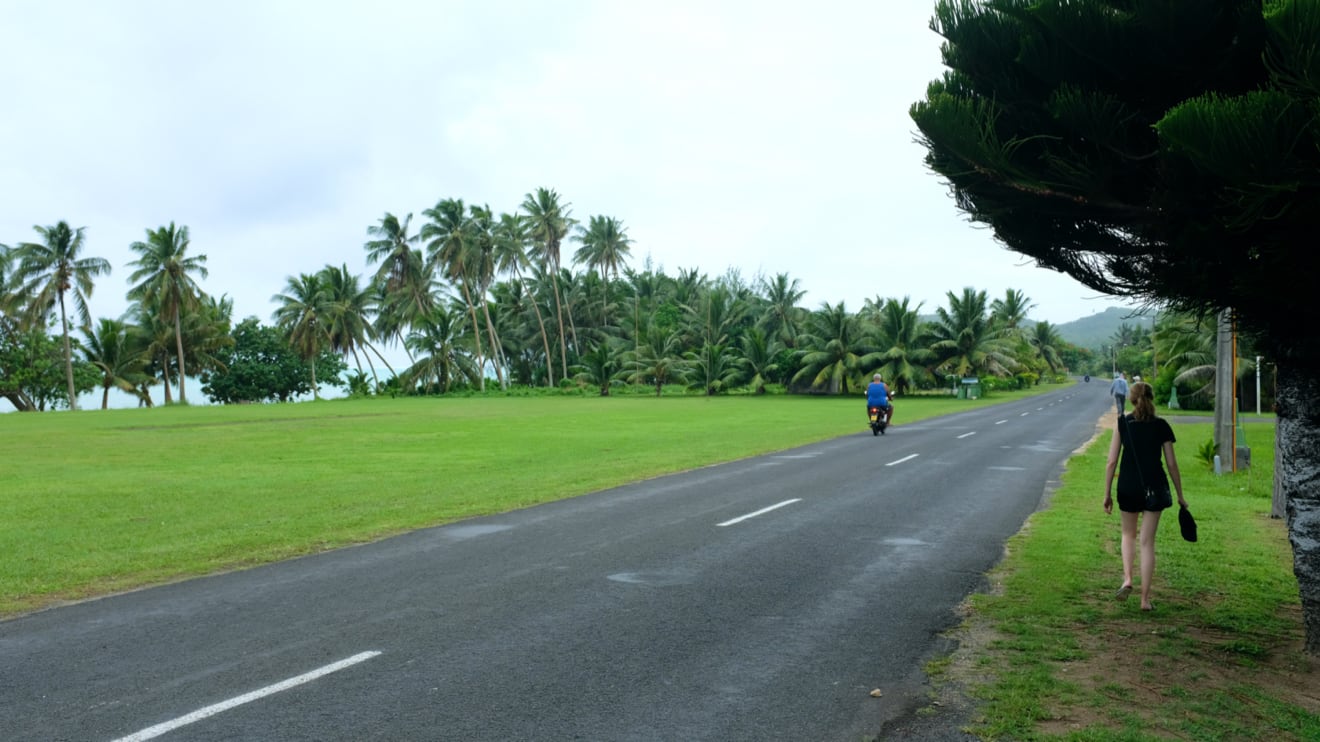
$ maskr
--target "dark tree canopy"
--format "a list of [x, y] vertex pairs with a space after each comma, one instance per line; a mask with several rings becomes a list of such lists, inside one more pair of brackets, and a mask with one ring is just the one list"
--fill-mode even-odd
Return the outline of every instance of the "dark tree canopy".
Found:
[[960, 209], [991, 228], [1005, 245], [1100, 291], [1205, 314], [1229, 309], [1277, 365], [1277, 483], [1284, 497], [1310, 652], [1320, 654], [1320, 333], [1315, 332], [1314, 276], [1320, 264], [1314, 237], [1320, 211], [1320, 4], [1312, 0], [940, 0], [931, 27], [946, 40], [942, 53], [949, 70], [910, 111], [927, 145], [929, 166], [948, 180]]
[[[289, 401], [298, 395], [312, 392], [310, 365], [295, 352], [279, 329], [260, 324], [256, 318], [247, 318], [233, 329], [234, 346], [221, 349], [215, 354], [222, 365], [219, 369], [204, 372], [201, 376], [203, 392], [214, 402], [223, 403]], [[342, 385], [339, 376], [346, 368], [343, 357], [325, 349], [317, 356], [317, 365], [331, 386]]]
[[1313, 316], [1309, 281], [1289, 280], [1320, 265], [1312, 244], [1320, 213], [1320, 51], [1320, 4], [1298, 0], [1263, 3], [1258, 0], [1086, 0], [999, 0], [983, 3], [940, 1], [931, 27], [945, 39], [944, 58], [949, 70], [910, 111], [929, 150], [928, 165], [949, 181], [959, 207], [975, 221], [987, 223], [1005, 245], [1102, 292], [1205, 313], [1232, 307], [1245, 327], [1259, 334], [1274, 354], [1299, 360], [1320, 360], [1320, 334], [1293, 332], [1299, 313]]

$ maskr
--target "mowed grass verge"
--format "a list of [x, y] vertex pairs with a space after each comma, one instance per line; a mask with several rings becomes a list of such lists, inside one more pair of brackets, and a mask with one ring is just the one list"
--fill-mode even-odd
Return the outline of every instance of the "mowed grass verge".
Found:
[[1104, 466], [1111, 432], [1103, 432], [1084, 452], [1071, 458], [1060, 487], [1009, 543], [1006, 559], [992, 572], [993, 592], [972, 596], [960, 651], [928, 668], [934, 676], [960, 679], [982, 703], [971, 730], [984, 739], [1106, 741], [1160, 739], [1219, 740], [1320, 740], [1320, 700], [1317, 662], [1302, 652], [1304, 631], [1285, 523], [1269, 517], [1273, 475], [1274, 425], [1266, 422], [1241, 425], [1239, 442], [1252, 447], [1253, 469], [1217, 476], [1195, 456], [1198, 447], [1212, 436], [1212, 423], [1173, 424], [1186, 497], [1198, 522], [1199, 542], [1181, 540], [1174, 507], [1161, 518], [1153, 599], [1156, 611], [1142, 613], [1135, 595], [1123, 603], [1113, 599], [1121, 580], [1119, 517], [1102, 512]]
[[[0, 494], [0, 617], [106, 593], [308, 554], [474, 516], [502, 512], [657, 476], [865, 431], [864, 404], [859, 397], [494, 397], [343, 400], [304, 404], [166, 408], [0, 415], [0, 446], [7, 473]], [[898, 403], [898, 424], [1050, 390], [1045, 387], [973, 401], [936, 397], [905, 398]]]

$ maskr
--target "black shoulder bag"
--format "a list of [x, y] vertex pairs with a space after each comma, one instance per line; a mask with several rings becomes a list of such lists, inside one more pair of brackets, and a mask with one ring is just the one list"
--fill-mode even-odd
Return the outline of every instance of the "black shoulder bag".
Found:
[[1167, 485], [1162, 488], [1152, 487], [1145, 482], [1140, 460], [1139, 452], [1135, 444], [1135, 438], [1125, 415], [1119, 419], [1128, 427], [1128, 444], [1132, 446], [1133, 459], [1136, 463], [1138, 474], [1145, 496], [1144, 510], [1149, 511], [1161, 511], [1172, 506], [1172, 495]]

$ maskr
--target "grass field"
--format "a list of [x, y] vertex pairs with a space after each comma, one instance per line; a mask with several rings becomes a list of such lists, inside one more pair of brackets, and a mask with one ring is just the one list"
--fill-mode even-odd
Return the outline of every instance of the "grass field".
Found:
[[1174, 424], [1177, 451], [1189, 508], [1198, 519], [1199, 540], [1189, 544], [1180, 538], [1174, 509], [1160, 521], [1152, 613], [1140, 612], [1136, 596], [1122, 603], [1113, 599], [1121, 580], [1118, 515], [1106, 516], [1102, 510], [1104, 469], [1110, 431], [1103, 432], [1086, 451], [1071, 459], [1061, 487], [1008, 545], [1008, 556], [991, 575], [995, 590], [971, 598], [967, 623], [958, 631], [962, 649], [928, 668], [933, 676], [967, 687], [981, 704], [971, 730], [984, 739], [1105, 741], [1161, 739], [1200, 740], [1320, 740], [1320, 680], [1316, 660], [1304, 654], [1300, 602], [1284, 523], [1269, 518], [1275, 426], [1267, 422], [1240, 425], [1239, 442], [1251, 446], [1254, 469], [1218, 476], [1195, 456], [1198, 446], [1212, 436], [1212, 423]]
[[[0, 415], [6, 478], [0, 502], [0, 616], [125, 589], [306, 554], [472, 516], [500, 512], [664, 474], [791, 447], [865, 430], [863, 400], [779, 395], [760, 397], [510, 397], [344, 400], [286, 405], [191, 407]], [[907, 398], [899, 403], [899, 423], [1013, 398], [1007, 392], [991, 400], [962, 401], [944, 397]]]
[[[174, 408], [0, 415], [6, 478], [0, 501], [0, 617], [120, 590], [307, 554], [467, 517], [503, 511], [659, 475], [865, 431], [862, 400], [812, 397], [489, 397], [482, 398], [345, 400], [291, 405]], [[943, 692], [967, 691], [977, 700], [973, 730], [984, 739], [1146, 740], [1320, 740], [1320, 693], [1313, 660], [1301, 654], [1300, 606], [1283, 524], [1268, 518], [1274, 426], [1266, 422], [1242, 425], [1244, 443], [1253, 449], [1254, 470], [1216, 478], [1195, 456], [1212, 429], [1208, 422], [1175, 425], [1187, 496], [1201, 527], [1200, 543], [1181, 542], [1172, 516], [1161, 525], [1153, 614], [1111, 599], [1120, 579], [1117, 518], [1100, 510], [1107, 432], [1071, 461], [1061, 487], [1009, 545], [1007, 558], [991, 575], [995, 590], [970, 599], [959, 651], [927, 668]], [[898, 402], [897, 425], [1051, 389], [1042, 387], [1023, 393], [998, 393], [990, 399], [906, 398]]]

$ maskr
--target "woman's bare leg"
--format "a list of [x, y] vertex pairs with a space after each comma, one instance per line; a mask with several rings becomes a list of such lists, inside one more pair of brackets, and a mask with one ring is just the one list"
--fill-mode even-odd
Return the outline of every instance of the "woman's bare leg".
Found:
[[1121, 552], [1123, 571], [1123, 581], [1122, 586], [1131, 586], [1133, 582], [1133, 571], [1138, 531], [1138, 513], [1121, 511]]
[[1142, 519], [1140, 538], [1141, 560], [1140, 568], [1141, 574], [1141, 608], [1148, 611], [1152, 608], [1150, 597], [1156, 558], [1155, 553], [1155, 539], [1161, 514], [1157, 511], [1146, 511]]

